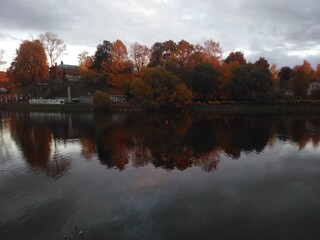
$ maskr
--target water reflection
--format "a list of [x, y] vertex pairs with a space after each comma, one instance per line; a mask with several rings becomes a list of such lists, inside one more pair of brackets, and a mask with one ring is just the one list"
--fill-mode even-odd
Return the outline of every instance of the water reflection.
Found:
[[299, 149], [304, 149], [309, 142], [318, 147], [320, 136], [320, 117], [311, 115], [307, 116], [265, 115], [219, 115], [204, 113], [165, 114], [155, 113], [124, 113], [102, 114], [28, 113], [10, 113], [6, 118], [8, 122], [12, 138], [22, 153], [25, 160], [31, 168], [41, 169], [54, 178], [61, 176], [67, 171], [70, 165], [70, 158], [60, 155], [56, 145], [63, 143], [67, 148], [70, 140], [75, 140], [81, 145], [81, 155], [89, 161], [97, 157], [102, 164], [109, 168], [115, 168], [121, 171], [125, 169], [129, 163], [138, 168], [149, 164], [166, 169], [178, 169], [182, 170], [195, 166], [201, 167], [205, 171], [211, 171], [217, 168], [220, 161], [221, 154], [225, 154], [234, 159], [238, 159], [243, 153], [255, 152], [260, 153], [268, 144], [272, 146], [275, 141], [289, 141], [297, 145]]

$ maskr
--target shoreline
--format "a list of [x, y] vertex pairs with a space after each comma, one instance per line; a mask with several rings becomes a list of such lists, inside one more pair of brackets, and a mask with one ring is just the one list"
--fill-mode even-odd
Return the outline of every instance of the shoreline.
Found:
[[[172, 110], [165, 110], [161, 109], [156, 111], [163, 112], [181, 111], [185, 112], [205, 112], [228, 113], [292, 113], [311, 112], [315, 113], [320, 112], [320, 104], [308, 104], [304, 103], [300, 104], [261, 104], [257, 103], [251, 104], [237, 103], [232, 104], [203, 105], [190, 105], [180, 109]], [[94, 108], [91, 104], [77, 104], [79, 103], [56, 105], [40, 104], [18, 103], [12, 103], [0, 106], [0, 111], [13, 111], [22, 112], [26, 111], [49, 112], [154, 112], [154, 111], [146, 110], [142, 106], [128, 105], [130, 104], [122, 105], [118, 105], [116, 104], [111, 106], [107, 109], [98, 109]]]

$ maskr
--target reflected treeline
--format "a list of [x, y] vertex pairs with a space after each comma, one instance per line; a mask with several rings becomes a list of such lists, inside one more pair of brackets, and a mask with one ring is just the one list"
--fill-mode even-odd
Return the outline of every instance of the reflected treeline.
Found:
[[12, 139], [16, 142], [18, 147], [21, 151], [25, 160], [32, 169], [41, 169], [45, 171], [49, 177], [57, 178], [62, 175], [68, 168], [70, 164], [70, 160], [66, 159], [57, 152], [56, 143], [57, 145], [56, 139], [52, 137], [59, 132], [60, 135], [68, 136], [64, 133], [69, 132], [65, 127], [65, 122], [56, 121], [56, 117], [48, 115], [44, 115], [33, 113], [27, 113], [23, 112], [21, 113], [14, 113], [10, 114], [10, 128]]
[[193, 166], [198, 166], [207, 171], [211, 171], [217, 168], [221, 154], [225, 154], [234, 159], [238, 159], [243, 152], [261, 152], [268, 145], [272, 146], [275, 141], [290, 141], [302, 149], [310, 142], [315, 145], [319, 145], [320, 135], [320, 118], [315, 115], [304, 116], [282, 115], [219, 115], [208, 113], [187, 113], [171, 114], [149, 113], [75, 114], [49, 113], [13, 113], [9, 116], [12, 137], [20, 148], [26, 160], [30, 166], [40, 168], [46, 171], [49, 176], [56, 177], [61, 175], [69, 168], [70, 160], [64, 158], [55, 152], [55, 143], [60, 142], [67, 144], [69, 139], [79, 139], [82, 148], [81, 153], [85, 159], [92, 160], [97, 156], [100, 162], [110, 168], [125, 169], [129, 162], [135, 167], [141, 167], [149, 164], [167, 169], [178, 169], [183, 170]]

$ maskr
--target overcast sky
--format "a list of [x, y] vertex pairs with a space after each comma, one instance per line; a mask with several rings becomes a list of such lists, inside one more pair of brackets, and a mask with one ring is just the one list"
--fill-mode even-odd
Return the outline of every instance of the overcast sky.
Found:
[[130, 44], [137, 41], [150, 47], [157, 41], [173, 40], [177, 42], [184, 39], [194, 44], [203, 42], [209, 38], [219, 42], [225, 55], [232, 51], [241, 51], [245, 54], [245, 58], [250, 61], [255, 61], [261, 56], [265, 57], [270, 63], [276, 63], [279, 67], [301, 65], [304, 59], [310, 61], [314, 67], [320, 62], [320, 0], [314, 0], [89, 0], [0, 0], [0, 48], [6, 51], [5, 60], [10, 64], [21, 41], [27, 39], [37, 38], [39, 34], [49, 31], [57, 34], [67, 43], [68, 55], [58, 59], [70, 64], [77, 64], [77, 55], [85, 50], [93, 54], [97, 45], [104, 40], [114, 41], [118, 39], [122, 40], [129, 48]]

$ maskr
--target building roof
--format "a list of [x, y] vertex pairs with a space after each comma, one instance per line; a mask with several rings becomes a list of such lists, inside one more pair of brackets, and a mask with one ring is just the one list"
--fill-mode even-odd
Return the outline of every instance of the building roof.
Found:
[[74, 65], [62, 64], [64, 63], [60, 64], [56, 67], [63, 69], [73, 70], [77, 70], [78, 68], [78, 66]]
[[312, 83], [316, 82], [320, 84], [320, 80], [318, 79], [314, 79], [309, 82]]
[[3, 87], [0, 87], [0, 93], [7, 93], [7, 89]]

